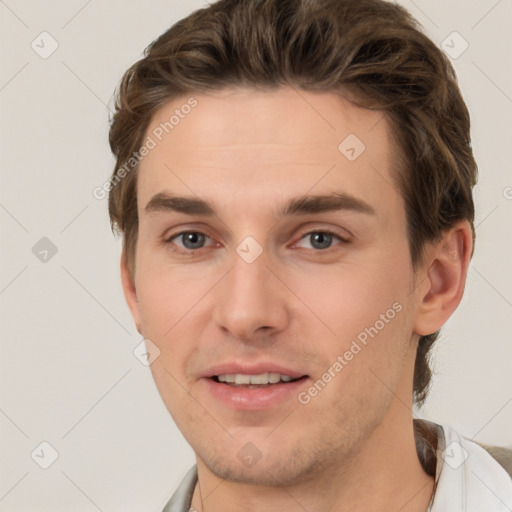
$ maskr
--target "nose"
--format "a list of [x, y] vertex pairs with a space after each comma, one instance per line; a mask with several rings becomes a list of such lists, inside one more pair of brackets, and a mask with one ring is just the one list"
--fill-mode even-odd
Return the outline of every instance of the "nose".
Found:
[[235, 253], [231, 270], [216, 288], [216, 293], [213, 319], [217, 326], [238, 340], [254, 343], [259, 340], [268, 341], [272, 334], [285, 329], [288, 322], [287, 300], [287, 289], [269, 267], [264, 251], [255, 261], [249, 263]]

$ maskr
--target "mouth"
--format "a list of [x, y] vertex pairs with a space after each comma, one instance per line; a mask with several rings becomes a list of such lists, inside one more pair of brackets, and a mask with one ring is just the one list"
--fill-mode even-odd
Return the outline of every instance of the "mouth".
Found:
[[276, 373], [263, 373], [254, 375], [242, 374], [225, 374], [215, 375], [210, 378], [215, 382], [235, 388], [256, 389], [262, 389], [281, 384], [292, 383], [301, 380], [306, 379], [307, 375], [296, 378], [289, 375]]
[[298, 400], [298, 395], [310, 377], [306, 375], [271, 372], [259, 373], [226, 373], [217, 372], [202, 379], [207, 401], [216, 403], [220, 406], [241, 411], [279, 411], [287, 403], [292, 403]]

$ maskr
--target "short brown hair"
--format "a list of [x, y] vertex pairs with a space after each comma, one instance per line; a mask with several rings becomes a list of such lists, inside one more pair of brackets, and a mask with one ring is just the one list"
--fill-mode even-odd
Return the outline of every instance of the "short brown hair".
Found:
[[[425, 243], [436, 240], [458, 220], [469, 220], [475, 238], [472, 189], [476, 182], [477, 168], [471, 149], [469, 113], [461, 95], [454, 70], [446, 56], [423, 32], [417, 21], [401, 6], [382, 0], [221, 0], [206, 8], [198, 10], [176, 23], [147, 47], [142, 58], [126, 71], [116, 93], [115, 112], [111, 121], [109, 137], [111, 149], [117, 160], [111, 181], [109, 208], [112, 230], [122, 232], [126, 258], [133, 277], [135, 272], [135, 252], [138, 230], [137, 197], [137, 162], [130, 158], [141, 146], [152, 116], [157, 110], [178, 96], [240, 86], [271, 89], [287, 85], [308, 91], [337, 92], [361, 107], [382, 110], [390, 124], [396, 147], [397, 182], [405, 203], [411, 259], [414, 267], [421, 261]], [[420, 406], [426, 398], [431, 380], [430, 350], [438, 336], [437, 332], [421, 337], [416, 358], [413, 389], [415, 402]]]

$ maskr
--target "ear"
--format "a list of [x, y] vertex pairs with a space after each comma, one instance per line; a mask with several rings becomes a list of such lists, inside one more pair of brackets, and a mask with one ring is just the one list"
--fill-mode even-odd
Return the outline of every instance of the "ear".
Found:
[[418, 277], [422, 281], [417, 285], [418, 301], [417, 313], [414, 326], [414, 332], [421, 336], [427, 335], [435, 332], [442, 327], [453, 313], [461, 301], [464, 290], [468, 269], [473, 250], [473, 239], [471, 227], [468, 221], [460, 221], [451, 229], [444, 233], [441, 241], [428, 247], [426, 262], [424, 266], [425, 272], [418, 273]]
[[134, 280], [131, 275], [128, 264], [125, 250], [123, 249], [121, 256], [121, 262], [120, 264], [122, 285], [125, 299], [134, 320], [138, 332], [142, 335], [141, 328], [141, 321], [139, 304], [136, 291]]

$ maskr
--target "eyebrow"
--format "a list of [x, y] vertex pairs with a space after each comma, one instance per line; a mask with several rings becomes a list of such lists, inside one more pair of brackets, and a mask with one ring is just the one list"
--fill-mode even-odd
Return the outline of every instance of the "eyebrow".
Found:
[[[375, 216], [375, 210], [371, 205], [360, 199], [347, 193], [334, 192], [326, 195], [315, 195], [303, 196], [290, 199], [284, 206], [279, 206], [275, 211], [275, 215], [279, 218], [287, 216], [300, 215], [346, 210]], [[182, 197], [163, 192], [155, 194], [145, 207], [145, 213], [160, 212], [176, 212], [191, 215], [197, 215], [211, 217], [216, 215], [213, 205], [208, 201], [196, 197], [188, 196]]]

